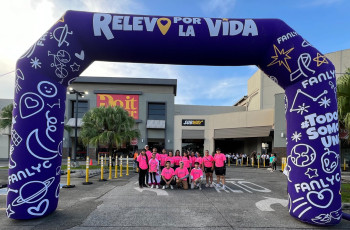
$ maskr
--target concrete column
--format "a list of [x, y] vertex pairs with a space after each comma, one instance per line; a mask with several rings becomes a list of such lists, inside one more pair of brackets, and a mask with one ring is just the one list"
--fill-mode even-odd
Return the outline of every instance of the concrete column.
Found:
[[214, 130], [212, 129], [206, 129], [204, 135], [205, 139], [204, 140], [204, 150], [209, 150], [209, 153], [212, 153], [214, 150]]

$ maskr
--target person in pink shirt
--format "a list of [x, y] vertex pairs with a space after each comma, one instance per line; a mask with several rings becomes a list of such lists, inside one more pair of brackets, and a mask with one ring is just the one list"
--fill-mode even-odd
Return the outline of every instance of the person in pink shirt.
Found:
[[176, 150], [174, 158], [174, 169], [178, 168], [179, 167], [179, 163], [180, 163], [182, 157], [180, 155], [180, 151], [178, 150]]
[[221, 181], [223, 190], [224, 189], [226, 189], [225, 184], [225, 177], [226, 169], [225, 164], [226, 160], [226, 156], [222, 153], [221, 152], [220, 148], [217, 148], [216, 151], [216, 153], [214, 157], [215, 167], [215, 173], [217, 177], [217, 183], [216, 185], [219, 189], [220, 185], [220, 179]]
[[[213, 183], [213, 179], [214, 163], [213, 165], [214, 159], [212, 155], [210, 155], [208, 150], [205, 150], [205, 156], [203, 157], [203, 161], [204, 171], [206, 174], [206, 187], [213, 187], [212, 181]], [[209, 178], [210, 180], [210, 185], [209, 182]]]
[[191, 168], [191, 161], [190, 157], [186, 151], [184, 151], [181, 160], [184, 164], [184, 167], [190, 170]]
[[192, 151], [190, 156], [191, 164], [191, 169], [195, 167], [195, 163], [196, 157], [194, 152]]
[[169, 161], [170, 161], [170, 167], [174, 169], [175, 171], [174, 166], [174, 161], [173, 152], [171, 151], [169, 151], [169, 155], [167, 156], [165, 160], [166, 162]]
[[175, 171], [175, 176], [176, 180], [177, 188], [180, 188], [182, 186], [184, 190], [186, 190], [188, 189], [188, 185], [187, 178], [189, 177], [189, 173], [187, 168], [184, 167], [184, 163], [181, 161], [180, 160], [180, 165]]
[[202, 180], [203, 176], [203, 173], [201, 168], [199, 168], [199, 162], [195, 162], [195, 169], [194, 167], [191, 171], [191, 177], [192, 181], [191, 185], [191, 189], [198, 188], [200, 189], [198, 190], [202, 190], [201, 185]]
[[173, 185], [177, 184], [176, 183], [174, 179], [175, 178], [175, 174], [174, 169], [173, 170], [170, 166], [170, 161], [166, 162], [166, 166], [162, 171], [161, 176], [161, 180], [160, 184], [164, 187], [162, 187], [163, 190], [168, 187], [170, 186], [171, 189], [173, 189]]
[[139, 187], [141, 188], [146, 187], [145, 177], [147, 173], [148, 169], [148, 158], [145, 152], [147, 150], [143, 149], [137, 159], [139, 168]]
[[203, 159], [197, 151], [198, 156], [197, 154], [197, 157], [195, 158], [195, 162], [198, 162], [199, 164], [199, 169], [200, 167], [203, 171], [203, 166], [202, 162], [203, 164]]
[[[147, 145], [145, 145], [145, 152], [148, 158], [148, 160], [152, 158], [152, 153], [149, 149], [149, 146]], [[148, 183], [149, 179], [149, 174], [147, 171], [146, 176], [146, 187], [149, 187]]]
[[[151, 188], [152, 188], [156, 187], [158, 190], [158, 184], [156, 176], [159, 169], [159, 162], [156, 158], [156, 154], [154, 153], [152, 153], [152, 157], [149, 161], [149, 170], [151, 181]], [[154, 178], [154, 182], [153, 180]]]
[[[165, 166], [166, 160], [166, 159], [168, 156], [166, 152], [166, 149], [163, 149], [161, 154], [158, 154], [158, 158], [157, 159], [159, 160], [160, 164], [160, 170], [162, 171]], [[157, 152], [157, 149], [156, 150]]]

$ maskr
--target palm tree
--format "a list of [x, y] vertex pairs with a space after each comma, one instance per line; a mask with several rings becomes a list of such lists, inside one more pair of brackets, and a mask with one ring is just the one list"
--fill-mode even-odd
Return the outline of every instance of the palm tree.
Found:
[[108, 150], [111, 156], [112, 154], [113, 147], [120, 147], [123, 143], [130, 142], [134, 138], [138, 138], [140, 135], [139, 130], [134, 129], [135, 124], [135, 120], [129, 116], [128, 112], [121, 107], [117, 106], [113, 107], [109, 106], [110, 107], [101, 107], [95, 108], [89, 111], [84, 115], [83, 120], [83, 124], [81, 128], [80, 137], [84, 145], [92, 144], [96, 146], [103, 144], [108, 146]]
[[[344, 126], [344, 128], [350, 131], [350, 68], [348, 68], [345, 73], [344, 75], [340, 76], [337, 80], [337, 92], [338, 102], [339, 120]], [[350, 141], [350, 137], [349, 140], [347, 141]]]
[[13, 104], [10, 104], [6, 106], [1, 110], [0, 119], [0, 129], [2, 129], [11, 128], [12, 122], [12, 118]]

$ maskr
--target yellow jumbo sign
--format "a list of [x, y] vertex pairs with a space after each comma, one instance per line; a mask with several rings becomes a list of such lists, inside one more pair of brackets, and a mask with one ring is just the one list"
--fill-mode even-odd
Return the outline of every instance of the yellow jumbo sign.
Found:
[[97, 94], [97, 107], [105, 106], [104, 107], [110, 106], [114, 107], [115, 106], [119, 106], [123, 108], [130, 113], [128, 114], [135, 119], [139, 119], [139, 95], [131, 95], [111, 94]]

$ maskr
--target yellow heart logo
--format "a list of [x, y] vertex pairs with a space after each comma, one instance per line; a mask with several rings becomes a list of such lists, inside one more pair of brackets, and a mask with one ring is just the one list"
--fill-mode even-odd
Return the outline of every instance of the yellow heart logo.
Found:
[[163, 35], [165, 35], [168, 31], [171, 25], [171, 20], [167, 18], [159, 18], [157, 21], [157, 25]]

